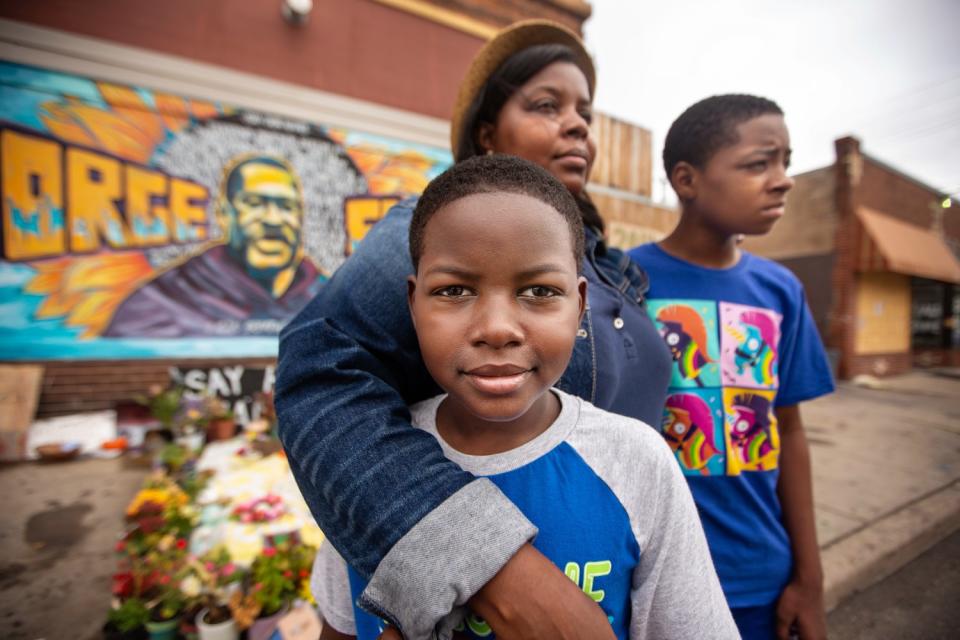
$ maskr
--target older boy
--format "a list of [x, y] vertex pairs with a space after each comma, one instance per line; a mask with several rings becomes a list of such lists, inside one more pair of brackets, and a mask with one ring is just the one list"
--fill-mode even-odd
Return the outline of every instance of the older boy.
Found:
[[647, 244], [630, 251], [630, 256], [650, 273], [649, 309], [675, 359], [675, 367], [661, 431], [676, 456], [693, 492], [724, 591], [744, 639], [798, 636], [806, 640], [826, 637], [821, 568], [815, 530], [809, 453], [797, 404], [834, 390], [823, 347], [806, 306], [802, 285], [786, 268], [738, 249], [738, 235], [766, 234], [784, 213], [785, 198], [794, 181], [786, 175], [792, 149], [781, 109], [771, 101], [747, 94], [710, 97], [690, 107], [670, 126], [663, 154], [665, 168], [683, 209], [678, 227], [659, 244]]
[[[586, 301], [586, 282], [579, 272], [584, 243], [581, 216], [569, 192], [543, 169], [516, 157], [495, 154], [460, 162], [430, 184], [416, 206], [410, 230], [410, 249], [415, 271], [407, 287], [410, 307], [426, 367], [446, 393], [411, 408], [414, 424], [436, 436], [447, 458], [496, 484], [540, 530], [534, 544], [602, 608], [618, 638], [734, 638], [738, 636], [714, 572], [692, 500], [663, 440], [641, 422], [602, 411], [585, 401], [552, 388], [568, 364]], [[323, 639], [378, 637], [380, 623], [352, 605], [365, 586], [356, 573], [348, 569], [329, 544], [319, 554], [312, 581], [319, 608], [326, 621]], [[468, 614], [461, 629], [467, 637], [492, 637], [489, 627], [480, 619]]]

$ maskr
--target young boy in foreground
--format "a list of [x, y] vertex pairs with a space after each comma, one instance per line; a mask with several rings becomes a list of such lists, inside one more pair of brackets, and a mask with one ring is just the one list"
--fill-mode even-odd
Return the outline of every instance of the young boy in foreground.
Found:
[[738, 234], [765, 235], [784, 213], [785, 198], [794, 181], [786, 175], [792, 149], [781, 109], [769, 100], [743, 94], [711, 97], [691, 106], [672, 125], [665, 140], [664, 166], [683, 209], [678, 227], [660, 243], [640, 246], [629, 253], [650, 275], [649, 309], [676, 361], [661, 430], [688, 480], [701, 516], [717, 571], [740, 631], [746, 639], [799, 637], [805, 640], [826, 637], [822, 579], [813, 508], [810, 457], [797, 403], [831, 392], [833, 384], [823, 347], [806, 305], [802, 285], [784, 266], [737, 249]]
[[[568, 364], [586, 302], [586, 280], [578, 273], [584, 247], [581, 216], [568, 190], [541, 168], [512, 156], [494, 155], [463, 161], [432, 181], [419, 201], [410, 227], [410, 251], [416, 273], [407, 286], [410, 306], [424, 361], [445, 394], [411, 407], [414, 424], [437, 437], [446, 455], [465, 469], [493, 481], [540, 529], [534, 545], [599, 604], [618, 638], [737, 638], [737, 632], [720, 590], [693, 503], [669, 450], [655, 431], [634, 420], [602, 411], [582, 400], [552, 388]], [[379, 622], [352, 605], [365, 586], [328, 544], [320, 549], [312, 582], [319, 609], [326, 621], [322, 638], [377, 638]], [[490, 637], [490, 629], [468, 612], [460, 628], [464, 637]]]

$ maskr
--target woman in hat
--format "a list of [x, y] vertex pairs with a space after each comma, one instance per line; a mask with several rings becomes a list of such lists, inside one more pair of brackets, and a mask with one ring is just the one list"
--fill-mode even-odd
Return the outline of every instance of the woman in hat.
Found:
[[[447, 460], [432, 436], [410, 426], [407, 406], [439, 393], [424, 366], [407, 308], [405, 279], [412, 271], [406, 240], [414, 199], [396, 205], [281, 336], [276, 394], [281, 436], [295, 477], [319, 524], [344, 558], [370, 582], [361, 597], [362, 605], [398, 626], [407, 638], [429, 637], [437, 629], [446, 629], [450, 610], [467, 603], [503, 638], [612, 638], [606, 618], [578, 587], [529, 544], [537, 530], [489, 481], [475, 478]], [[567, 28], [545, 21], [525, 21], [500, 32], [479, 51], [463, 81], [452, 118], [451, 141], [456, 161], [487, 153], [509, 153], [541, 165], [561, 181], [577, 199], [589, 232], [582, 271], [588, 280], [588, 307], [569, 366], [558, 386], [607, 410], [659, 424], [670, 373], [670, 355], [642, 306], [646, 275], [619, 251], [603, 246], [601, 220], [585, 191], [596, 150], [590, 127], [595, 71], [581, 40]]]

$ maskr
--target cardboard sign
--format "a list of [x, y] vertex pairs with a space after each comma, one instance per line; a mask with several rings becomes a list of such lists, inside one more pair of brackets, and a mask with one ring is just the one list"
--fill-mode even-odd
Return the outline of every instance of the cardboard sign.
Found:
[[260, 417], [262, 407], [256, 398], [258, 393], [268, 393], [273, 391], [275, 372], [273, 365], [262, 368], [251, 368], [240, 365], [230, 366], [187, 368], [171, 367], [169, 372], [172, 382], [184, 385], [189, 392], [199, 394], [211, 394], [226, 402], [232, 411], [236, 422], [242, 426]]
[[5, 365], [0, 367], [0, 431], [27, 431], [34, 418], [40, 393], [40, 389], [43, 372], [43, 367], [30, 365], [21, 365], [13, 366]]
[[283, 640], [316, 640], [320, 635], [322, 628], [319, 618], [315, 610], [310, 605], [300, 605], [295, 607], [278, 622], [278, 629]]
[[20, 460], [26, 458], [27, 432], [35, 417], [43, 373], [43, 367], [30, 365], [6, 366], [0, 366], [0, 460]]

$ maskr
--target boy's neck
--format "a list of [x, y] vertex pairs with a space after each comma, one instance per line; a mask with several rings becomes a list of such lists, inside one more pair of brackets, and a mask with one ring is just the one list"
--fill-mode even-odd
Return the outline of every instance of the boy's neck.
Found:
[[739, 263], [740, 255], [736, 235], [709, 225], [693, 212], [685, 209], [676, 228], [665, 238], [658, 243], [663, 250], [676, 257], [691, 263], [708, 268], [721, 269], [729, 268]]
[[437, 411], [437, 430], [447, 444], [461, 453], [472, 455], [492, 455], [513, 450], [529, 442], [547, 430], [559, 416], [561, 408], [560, 400], [554, 393], [548, 390], [533, 404], [527, 412], [513, 420], [505, 422], [485, 420], [471, 413], [453, 397], [448, 395], [441, 403]]

